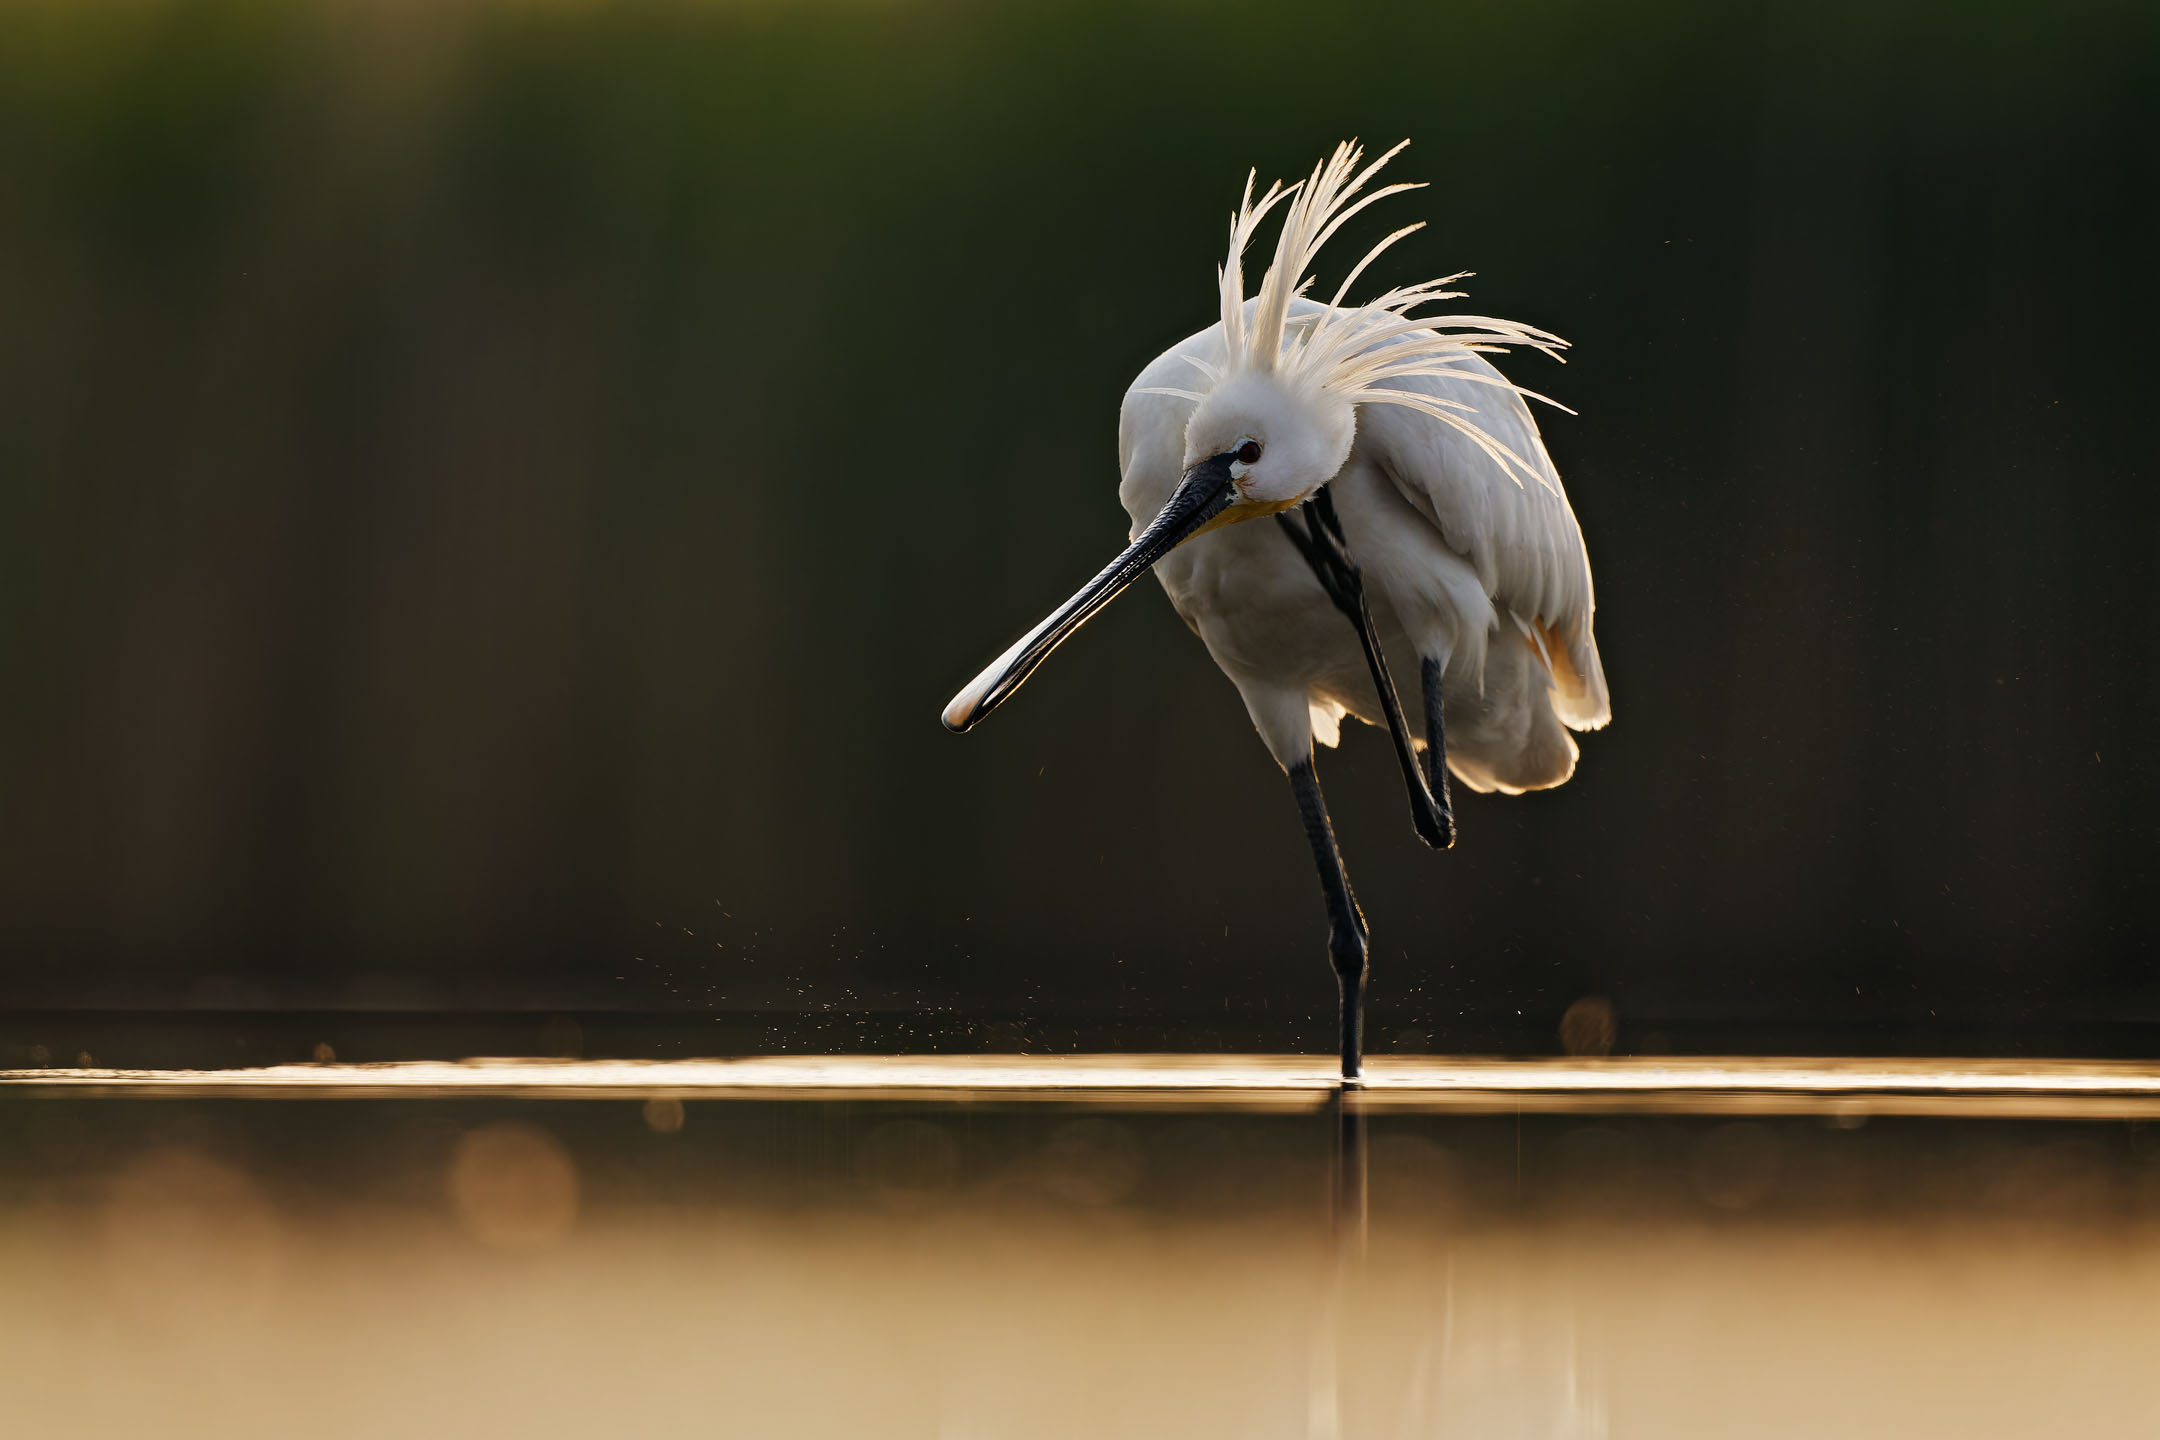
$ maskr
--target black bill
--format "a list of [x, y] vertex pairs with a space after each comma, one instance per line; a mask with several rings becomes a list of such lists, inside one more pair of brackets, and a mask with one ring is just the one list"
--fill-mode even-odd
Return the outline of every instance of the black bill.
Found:
[[1225, 454], [1195, 464], [1151, 524], [1105, 569], [971, 681], [948, 704], [941, 717], [945, 727], [956, 733], [966, 731], [1012, 694], [1059, 644], [1163, 557], [1232, 505], [1237, 498], [1229, 468], [1233, 456]]

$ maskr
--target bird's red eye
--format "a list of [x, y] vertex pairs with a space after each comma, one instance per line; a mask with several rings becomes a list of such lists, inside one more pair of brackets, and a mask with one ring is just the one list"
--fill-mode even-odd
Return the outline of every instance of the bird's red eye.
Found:
[[1235, 453], [1235, 458], [1241, 463], [1248, 466], [1255, 464], [1260, 460], [1263, 448], [1258, 441], [1248, 440], [1241, 445]]

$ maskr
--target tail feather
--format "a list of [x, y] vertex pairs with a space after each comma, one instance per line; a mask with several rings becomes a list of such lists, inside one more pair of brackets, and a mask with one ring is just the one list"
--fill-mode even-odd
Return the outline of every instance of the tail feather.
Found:
[[1599, 651], [1586, 624], [1570, 637], [1555, 627], [1542, 627], [1543, 650], [1553, 681], [1553, 707], [1559, 719], [1571, 729], [1582, 731], [1600, 729], [1611, 721], [1610, 701]]
[[[1604, 702], [1603, 677], [1592, 646], [1584, 675], [1569, 647], [1552, 643], [1556, 637], [1503, 626], [1494, 633], [1486, 657], [1482, 687], [1449, 685], [1444, 703], [1448, 760], [1452, 773], [1471, 789], [1513, 794], [1560, 785], [1571, 777], [1580, 751], [1561, 721], [1570, 713], [1587, 713], [1593, 694], [1601, 707]], [[1569, 698], [1559, 679], [1564, 669], [1579, 703]]]

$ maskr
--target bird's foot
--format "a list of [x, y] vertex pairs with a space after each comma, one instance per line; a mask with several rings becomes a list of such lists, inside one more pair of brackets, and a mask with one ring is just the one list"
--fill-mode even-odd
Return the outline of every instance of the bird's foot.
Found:
[[1368, 966], [1369, 936], [1360, 923], [1355, 928], [1338, 926], [1332, 930], [1329, 943], [1330, 959], [1340, 986], [1341, 1054], [1342, 1077], [1346, 1084], [1358, 1083], [1362, 1069], [1363, 993]]
[[1413, 822], [1419, 837], [1431, 848], [1445, 851], [1453, 848], [1456, 838], [1456, 829], [1451, 811], [1440, 809], [1428, 812], [1421, 807], [1413, 807]]

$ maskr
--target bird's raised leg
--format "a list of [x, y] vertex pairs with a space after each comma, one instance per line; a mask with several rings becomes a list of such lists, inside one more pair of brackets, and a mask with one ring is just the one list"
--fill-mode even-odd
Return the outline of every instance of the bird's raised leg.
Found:
[[1361, 1070], [1362, 1004], [1370, 936], [1350, 886], [1317, 779], [1311, 755], [1287, 770], [1314, 858], [1330, 922], [1329, 956], [1341, 990], [1341, 1064], [1344, 1080], [1356, 1080]]
[[[1276, 517], [1332, 601], [1355, 627], [1384, 711], [1409, 797], [1414, 827], [1421, 838], [1433, 848], [1450, 849], [1456, 836], [1444, 778], [1435, 793], [1419, 764], [1397, 692], [1372, 622], [1360, 570], [1351, 558], [1327, 490], [1323, 487], [1303, 507]], [[1440, 737], [1436, 711], [1428, 723], [1433, 736]], [[1427, 679], [1427, 695], [1431, 697], [1436, 679]]]
[[1425, 754], [1428, 787], [1451, 837], [1453, 830], [1449, 773], [1446, 763], [1446, 745], [1443, 718], [1443, 681], [1445, 664], [1440, 660], [1426, 656], [1421, 662], [1421, 676], [1427, 723], [1427, 748]]

